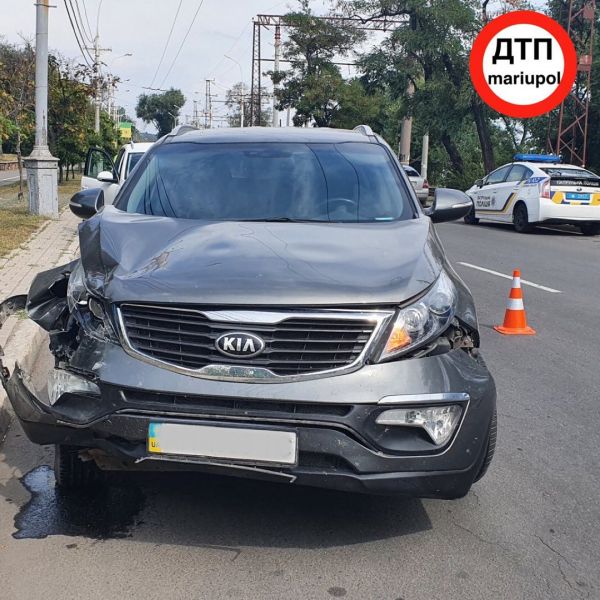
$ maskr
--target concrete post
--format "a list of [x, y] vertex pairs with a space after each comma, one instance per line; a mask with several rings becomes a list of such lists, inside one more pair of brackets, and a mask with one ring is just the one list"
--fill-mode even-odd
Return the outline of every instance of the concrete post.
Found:
[[99, 47], [99, 37], [97, 32], [94, 41], [94, 67], [95, 89], [94, 107], [95, 107], [94, 130], [97, 134], [100, 130], [100, 105], [101, 101], [100, 94], [100, 70]]
[[[279, 73], [280, 67], [281, 41], [281, 35], [280, 26], [276, 25], [275, 31], [274, 48], [274, 73]], [[279, 127], [279, 113], [276, 108], [277, 100], [275, 93], [278, 87], [278, 84], [274, 84], [274, 91], [272, 115], [272, 127]]]
[[[410, 160], [411, 139], [412, 133], [412, 117], [405, 117], [402, 122], [401, 133], [401, 137], [399, 147], [399, 161], [403, 164], [409, 164]], [[414, 84], [410, 81], [407, 88], [407, 96], [411, 98], [414, 93]]]
[[242, 81], [240, 91], [241, 96], [240, 103], [240, 128], [243, 128], [244, 126], [245, 110], [244, 106], [245, 102], [244, 85]]
[[423, 136], [422, 147], [421, 172], [421, 176], [427, 181], [428, 165], [429, 138], [429, 133], [427, 133]]
[[47, 216], [53, 218], [58, 218], [58, 192], [57, 188], [58, 178], [58, 159], [52, 156], [48, 147], [48, 125], [47, 121], [48, 109], [48, 26], [49, 0], [38, 0], [36, 6], [36, 58], [35, 81], [35, 112], [36, 122], [35, 143], [31, 155], [24, 160], [25, 167], [27, 171], [29, 202], [29, 209], [32, 214]]

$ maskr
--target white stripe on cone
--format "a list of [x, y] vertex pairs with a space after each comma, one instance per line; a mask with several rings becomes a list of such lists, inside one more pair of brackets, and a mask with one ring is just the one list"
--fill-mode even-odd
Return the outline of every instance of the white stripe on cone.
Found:
[[521, 278], [519, 277], [513, 277], [513, 281], [512, 286], [513, 289], [522, 287], [521, 286]]
[[515, 299], [509, 298], [507, 308], [509, 310], [524, 310], [524, 304], [522, 299]]

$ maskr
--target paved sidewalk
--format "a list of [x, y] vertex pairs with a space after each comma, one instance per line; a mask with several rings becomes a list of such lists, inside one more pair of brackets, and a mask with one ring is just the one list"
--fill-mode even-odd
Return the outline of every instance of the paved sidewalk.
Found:
[[[0, 302], [11, 296], [28, 292], [31, 282], [37, 273], [68, 262], [78, 255], [78, 245], [77, 226], [80, 220], [68, 210], [64, 210], [57, 221], [50, 221], [39, 230], [21, 247], [12, 252], [8, 257], [0, 259]], [[47, 334], [32, 321], [12, 314], [0, 328], [0, 347], [4, 352], [3, 363], [11, 372], [18, 361], [26, 373], [30, 371], [42, 344], [47, 343]], [[12, 419], [12, 413], [4, 387], [0, 386], [0, 443]]]
[[12, 252], [8, 257], [0, 258], [0, 301], [17, 294], [27, 293], [34, 276], [39, 272], [70, 261], [78, 254], [77, 226], [81, 220], [67, 209], [62, 212], [58, 220], [49, 221], [20, 248]]

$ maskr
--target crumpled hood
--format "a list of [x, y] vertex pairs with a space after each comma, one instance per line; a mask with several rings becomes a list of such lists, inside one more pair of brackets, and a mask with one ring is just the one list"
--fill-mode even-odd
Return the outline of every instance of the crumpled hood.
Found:
[[321, 306], [398, 304], [418, 294], [435, 280], [443, 264], [442, 250], [428, 218], [388, 223], [348, 224], [273, 222], [210, 222], [124, 213], [108, 205], [96, 216], [81, 224], [79, 233], [82, 259], [89, 287], [112, 302], [127, 301], [216, 305]]

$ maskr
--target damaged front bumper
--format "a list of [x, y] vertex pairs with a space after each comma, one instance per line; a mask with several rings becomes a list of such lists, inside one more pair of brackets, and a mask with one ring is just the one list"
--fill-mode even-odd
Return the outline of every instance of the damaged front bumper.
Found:
[[[496, 396], [494, 382], [477, 351], [453, 350], [439, 355], [366, 365], [355, 371], [336, 376], [278, 383], [250, 383], [197, 378], [153, 365], [125, 351], [116, 338], [74, 322], [66, 300], [68, 276], [76, 262], [39, 275], [32, 287], [27, 302], [28, 314], [50, 334], [50, 372], [44, 380], [51, 382], [50, 392], [35, 389], [30, 377], [17, 365], [12, 374], [3, 368], [0, 376], [16, 414], [28, 438], [35, 443], [77, 446], [103, 468], [174, 469], [198, 470], [290, 482], [351, 491], [442, 498], [464, 497], [479, 473], [486, 458], [489, 432], [495, 410]], [[156, 422], [289, 431], [297, 435], [298, 454], [295, 466], [256, 465], [233, 461], [153, 454], [148, 451], [149, 426]], [[393, 408], [414, 409], [458, 404], [461, 412], [460, 420], [449, 440], [439, 447], [418, 427], [377, 424], [377, 417]], [[23, 306], [23, 297], [4, 312]]]
[[[488, 432], [495, 407], [495, 386], [484, 365], [459, 349], [440, 356], [366, 366], [356, 372], [332, 378], [281, 384], [250, 384], [197, 379], [151, 366], [128, 355], [117, 345], [87, 339], [86, 355], [100, 393], [64, 392], [53, 405], [31, 389], [27, 376], [18, 367], [5, 383], [11, 402], [29, 440], [39, 444], [65, 444], [98, 451], [91, 456], [109, 464], [107, 468], [197, 469], [353, 491], [456, 499], [467, 493], [485, 458]], [[147, 445], [150, 422], [281, 429], [298, 434], [298, 463], [292, 467], [264, 467], [193, 458], [150, 455]], [[428, 404], [448, 404], [447, 397], [459, 398], [464, 413], [457, 431], [446, 445], [438, 448], [419, 429], [386, 427], [376, 424], [377, 415], [396, 406], [419, 407], [429, 398]]]

